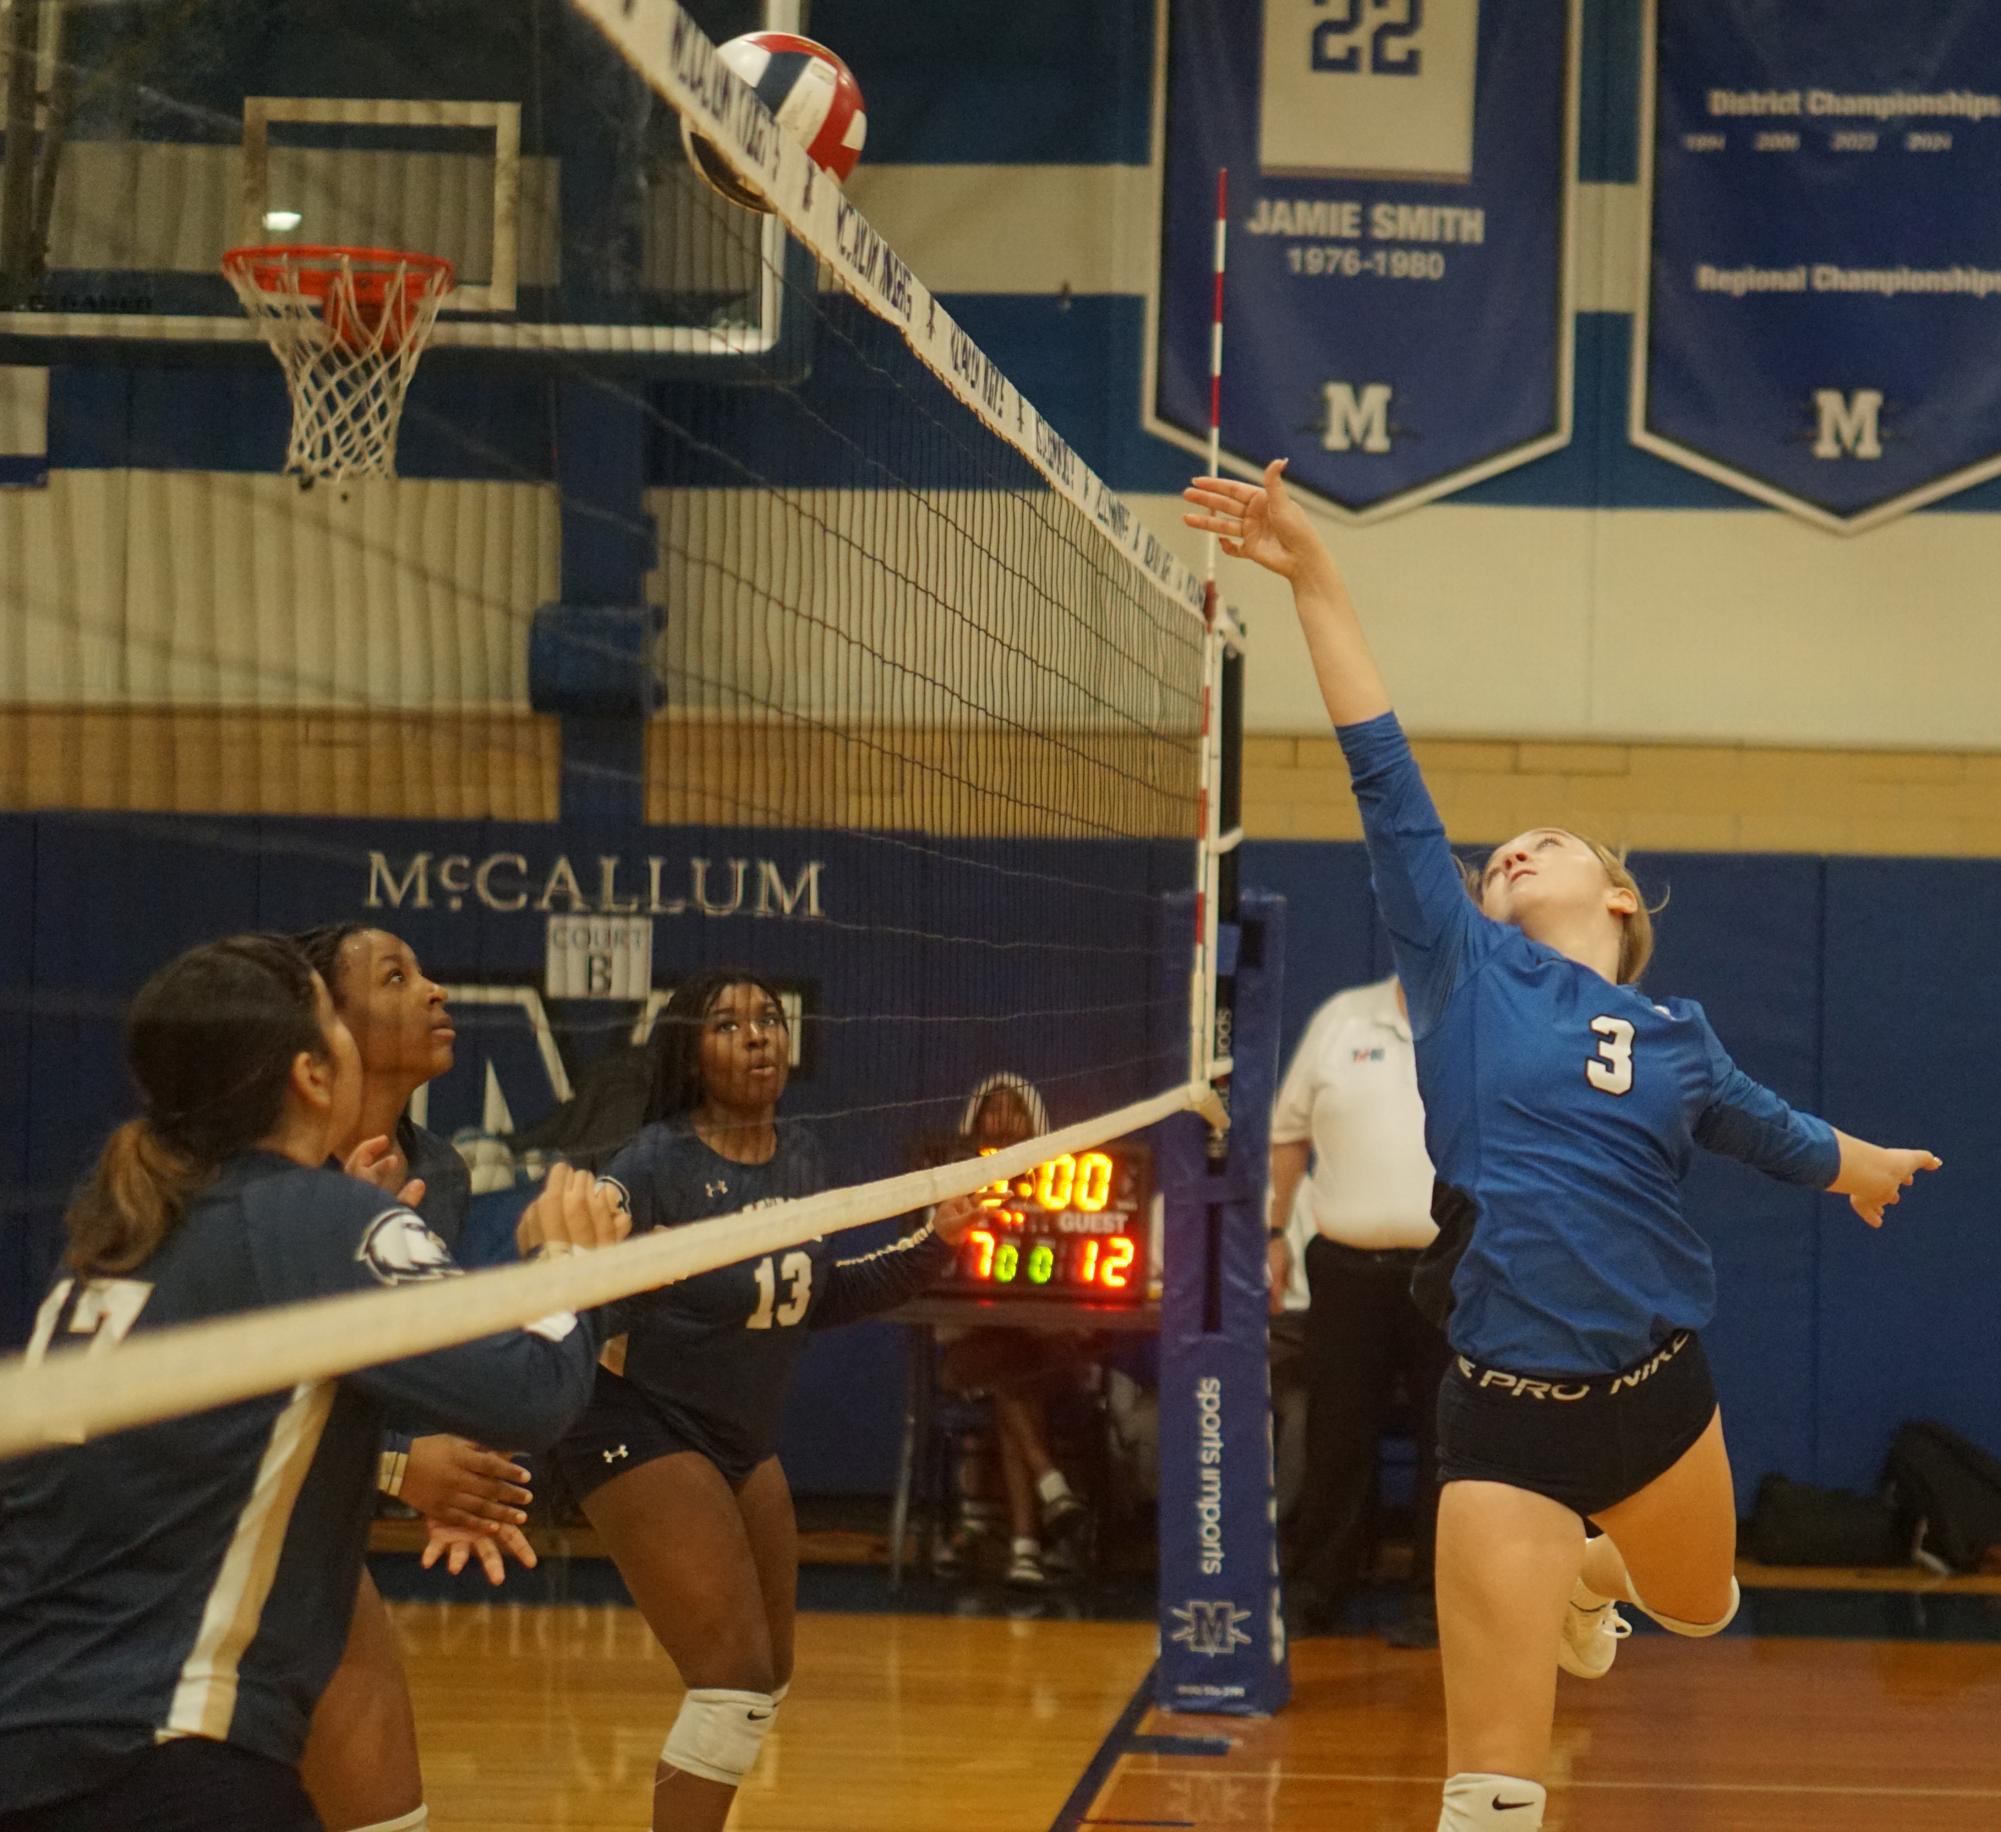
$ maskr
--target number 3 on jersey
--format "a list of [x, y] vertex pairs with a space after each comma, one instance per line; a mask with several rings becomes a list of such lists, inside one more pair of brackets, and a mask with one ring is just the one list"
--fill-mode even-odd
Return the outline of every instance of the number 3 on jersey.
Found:
[[1601, 1038], [1595, 1059], [1587, 1062], [1585, 1072], [1591, 1086], [1612, 1095], [1625, 1095], [1633, 1085], [1632, 1047], [1635, 1031], [1634, 1025], [1626, 1020], [1600, 1015], [1591, 1021], [1590, 1029]]
[[[752, 1271], [759, 1293], [759, 1303], [745, 1325], [752, 1330], [794, 1326], [802, 1320], [810, 1303], [813, 1265], [809, 1255], [799, 1250], [786, 1254], [775, 1267], [772, 1255], [762, 1259]], [[782, 1278], [788, 1292], [782, 1304], [777, 1301], [778, 1284]]]

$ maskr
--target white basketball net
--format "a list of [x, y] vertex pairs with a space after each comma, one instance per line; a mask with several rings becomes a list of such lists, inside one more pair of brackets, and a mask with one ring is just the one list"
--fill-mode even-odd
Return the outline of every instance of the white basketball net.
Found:
[[396, 438], [407, 390], [451, 282], [450, 268], [432, 269], [422, 263], [360, 261], [364, 271], [391, 276], [386, 304], [370, 307], [358, 295], [354, 257], [342, 255], [317, 264], [335, 268], [321, 295], [302, 286], [296, 266], [268, 260], [225, 269], [244, 307], [284, 368], [295, 410], [285, 470], [309, 481], [393, 476]]

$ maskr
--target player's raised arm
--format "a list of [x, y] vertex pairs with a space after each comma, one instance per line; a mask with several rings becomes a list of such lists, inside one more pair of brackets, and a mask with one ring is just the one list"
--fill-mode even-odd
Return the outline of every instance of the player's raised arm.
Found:
[[1262, 487], [1217, 477], [1197, 478], [1186, 491], [1188, 526], [1217, 534], [1225, 553], [1248, 559], [1288, 580], [1325, 704], [1347, 758], [1370, 854], [1374, 887], [1419, 1031], [1428, 1031], [1486, 929], [1470, 899], [1433, 803], [1397, 719], [1348, 592], [1323, 541], [1282, 484], [1283, 460], [1268, 465]]
[[1216, 534], [1224, 553], [1249, 560], [1288, 580], [1328, 715], [1337, 727], [1364, 723], [1390, 711], [1390, 700], [1349, 594], [1332, 557], [1303, 510], [1290, 497], [1282, 481], [1285, 459], [1267, 465], [1262, 486], [1227, 478], [1199, 477], [1183, 493], [1192, 508], [1182, 517], [1189, 527]]

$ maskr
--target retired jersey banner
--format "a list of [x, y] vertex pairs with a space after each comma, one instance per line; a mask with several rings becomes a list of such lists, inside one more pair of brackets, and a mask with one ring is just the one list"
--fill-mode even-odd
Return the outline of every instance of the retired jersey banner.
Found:
[[1634, 441], [1647, 449], [1830, 528], [1854, 532], [2001, 472], [2001, 13], [1992, 0], [1927, 0], [1920, 7], [1867, 0], [1652, 0], [1646, 23], [1642, 178], [1652, 251], [1635, 348]]
[[1216, 171], [1230, 170], [1222, 446], [1232, 469], [1249, 470], [1286, 455], [1289, 481], [1358, 521], [1390, 515], [1562, 447], [1570, 438], [1570, 249], [1574, 191], [1580, 0], [1163, 0], [1159, 89], [1161, 226], [1146, 402], [1147, 426], [1197, 452], [1206, 449]]

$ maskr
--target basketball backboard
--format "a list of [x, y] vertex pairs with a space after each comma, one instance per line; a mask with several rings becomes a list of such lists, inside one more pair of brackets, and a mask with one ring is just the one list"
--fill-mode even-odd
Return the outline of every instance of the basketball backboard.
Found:
[[[786, 244], [782, 228], [717, 201], [688, 168], [674, 120], [593, 25], [559, 0], [0, 0], [0, 361], [49, 363], [138, 348], [219, 354], [261, 347], [218, 270], [223, 250], [236, 245], [329, 244], [413, 249], [450, 258], [460, 281], [444, 305], [433, 348], [664, 364], [765, 352], [777, 341]], [[689, 10], [714, 39], [797, 24], [802, 0], [689, 0]], [[33, 83], [6, 81], [9, 48]]]

